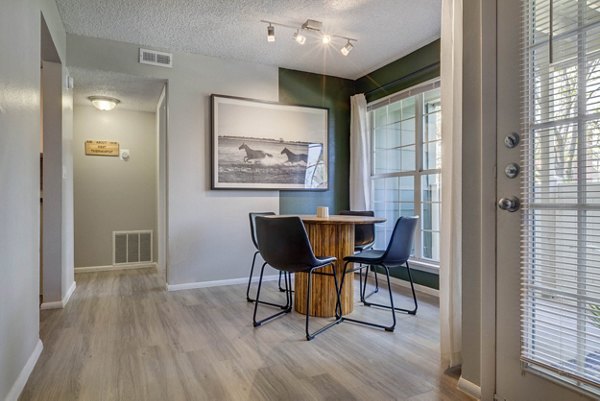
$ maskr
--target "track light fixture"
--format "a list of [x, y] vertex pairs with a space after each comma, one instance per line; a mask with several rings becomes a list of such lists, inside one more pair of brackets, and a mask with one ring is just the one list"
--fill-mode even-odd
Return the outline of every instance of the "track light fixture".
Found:
[[301, 45], [303, 45], [306, 41], [306, 36], [305, 36], [298, 30], [294, 33], [293, 37], [296, 42]]
[[293, 39], [299, 44], [303, 46], [306, 42], [308, 34], [318, 37], [323, 45], [330, 45], [336, 39], [342, 39], [346, 41], [345, 45], [339, 50], [343, 56], [347, 56], [352, 50], [357, 40], [346, 36], [323, 32], [322, 27], [322, 22], [310, 19], [309, 19], [299, 26], [288, 25], [266, 20], [261, 20], [260, 22], [267, 24], [267, 42], [275, 42], [275, 26], [277, 26], [294, 30]]
[[352, 44], [349, 40], [348, 41], [345, 46], [340, 49], [340, 51], [344, 56], [348, 56], [348, 55], [352, 50], [354, 46]]
[[270, 23], [269, 26], [267, 28], [267, 38], [268, 42], [274, 42], [275, 40], [275, 28]]

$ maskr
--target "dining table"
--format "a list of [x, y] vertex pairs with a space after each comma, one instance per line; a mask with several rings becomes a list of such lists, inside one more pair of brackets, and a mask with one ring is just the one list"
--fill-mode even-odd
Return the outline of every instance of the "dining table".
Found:
[[[344, 263], [343, 258], [354, 254], [355, 242], [355, 224], [370, 224], [383, 223], [387, 219], [379, 217], [346, 215], [330, 215], [326, 217], [318, 217], [314, 215], [299, 215], [306, 229], [314, 253], [317, 257], [336, 256], [335, 270], [339, 285], [343, 274]], [[306, 293], [308, 282], [308, 273], [295, 273], [294, 284], [294, 300], [295, 310], [299, 313], [304, 314], [308, 312], [310, 316], [325, 317], [335, 316], [336, 298], [334, 279], [332, 275], [312, 274], [310, 311], [306, 311]], [[354, 282], [353, 277], [347, 277], [341, 290], [340, 298], [342, 307], [342, 314], [347, 314], [353, 312], [354, 300]], [[322, 273], [333, 273], [332, 266], [322, 269]], [[350, 272], [352, 266], [348, 266]]]

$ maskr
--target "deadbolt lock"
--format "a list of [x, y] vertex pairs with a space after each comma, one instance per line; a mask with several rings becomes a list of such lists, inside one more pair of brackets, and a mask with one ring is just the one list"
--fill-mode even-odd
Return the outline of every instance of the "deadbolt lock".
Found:
[[518, 198], [513, 196], [514, 197], [509, 197], [501, 198], [498, 202], [498, 207], [503, 210], [510, 212], [515, 212], [519, 210], [520, 206], [520, 202]]

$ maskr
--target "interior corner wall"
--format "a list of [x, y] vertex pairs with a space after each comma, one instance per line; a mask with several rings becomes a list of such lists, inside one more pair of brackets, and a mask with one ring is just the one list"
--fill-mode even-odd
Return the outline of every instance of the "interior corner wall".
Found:
[[354, 82], [350, 80], [318, 74], [279, 68], [279, 101], [286, 104], [323, 107], [328, 109], [329, 171], [329, 189], [325, 191], [280, 191], [279, 206], [281, 214], [315, 214], [317, 206], [328, 206], [332, 213], [349, 208], [349, 168], [350, 98], [354, 93]]
[[[31, 1], [8, 0], [0, 3], [0, 52], [3, 56], [0, 66], [0, 186], [0, 265], [3, 285], [0, 317], [0, 399], [16, 400], [35, 363], [40, 348], [39, 335], [40, 177], [40, 83], [41, 15], [43, 14], [59, 55], [64, 62], [66, 35], [54, 1], [45, 0]], [[63, 127], [63, 133], [69, 129], [68, 121]], [[65, 89], [63, 99], [71, 96]]]
[[356, 80], [356, 93], [365, 93], [368, 102], [371, 102], [429, 80], [440, 77], [440, 51], [441, 41], [438, 39], [415, 51], [368, 74]]
[[173, 56], [173, 68], [168, 68], [139, 64], [137, 60], [140, 47], [134, 44], [71, 35], [67, 35], [67, 42], [69, 66], [93, 70], [103, 70], [164, 80], [168, 82], [167, 161], [168, 222], [167, 281], [169, 285], [243, 278], [247, 277], [253, 250], [249, 229], [248, 215], [250, 211], [279, 211], [278, 191], [224, 190], [211, 190], [211, 133], [210, 94], [221, 94], [274, 101], [278, 101], [278, 72], [276, 67], [226, 60], [218, 58], [175, 52]]
[[[131, 111], [118, 108], [109, 112], [100, 111], [91, 106], [76, 105], [74, 109], [74, 137], [73, 142], [74, 156], [75, 244], [75, 267], [109, 266], [113, 264], [112, 251], [112, 231], [153, 230], [153, 256], [157, 256], [156, 247], [157, 208], [156, 195], [156, 145], [156, 116], [154, 112]], [[87, 156], [84, 150], [86, 140], [102, 140], [119, 142], [120, 149], [128, 149], [130, 156], [126, 162], [119, 157], [105, 156]]]

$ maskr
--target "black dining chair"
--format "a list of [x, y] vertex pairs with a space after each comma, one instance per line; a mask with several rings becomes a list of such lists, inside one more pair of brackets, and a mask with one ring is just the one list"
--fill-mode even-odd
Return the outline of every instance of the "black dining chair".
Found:
[[[364, 251], [364, 250], [372, 248], [375, 241], [375, 224], [355, 224], [355, 245], [354, 249], [355, 253]], [[364, 285], [363, 287], [362, 271], [362, 267], [359, 271], [359, 293], [361, 302], [379, 291], [377, 270], [373, 269], [375, 284], [375, 289], [367, 295], [365, 295], [367, 282], [370, 266], [366, 266], [360, 265], [366, 268]], [[340, 215], [362, 216], [375, 217], [374, 211], [364, 211], [342, 210], [337, 213]]]
[[[414, 236], [418, 220], [417, 216], [414, 217], [401, 217], [397, 220], [386, 250], [366, 250], [355, 255], [344, 257], [344, 274], [341, 281], [340, 288], [343, 288], [343, 283], [347, 272], [356, 271], [362, 268], [359, 266], [350, 271], [348, 269], [348, 263], [364, 264], [383, 268], [386, 274], [390, 301], [390, 305], [385, 305], [363, 301], [365, 306], [376, 306], [392, 310], [392, 325], [388, 326], [350, 318], [342, 317], [342, 321], [348, 321], [385, 329], [387, 331], [394, 331], [396, 323], [396, 318], [395, 311], [407, 312], [408, 314], [415, 315], [417, 311], [418, 305], [410, 268], [408, 261], [413, 246]], [[394, 306], [393, 294], [391, 288], [389, 269], [397, 267], [405, 267], [407, 270], [412, 292], [414, 307], [413, 309], [403, 309]]]
[[[253, 302], [256, 300], [250, 297], [250, 290], [252, 282], [253, 276], [253, 272], [255, 267], [256, 259], [259, 253], [256, 235], [255, 221], [257, 216], [274, 216], [277, 214], [273, 212], [250, 212], [249, 215], [250, 224], [251, 238], [256, 250], [253, 255], [250, 273], [247, 287], [246, 296], [248, 302]], [[283, 272], [279, 271], [278, 285], [281, 292], [286, 291], [281, 285], [281, 281]], [[276, 304], [268, 303], [270, 302], [262, 302], [273, 306], [277, 306]], [[283, 307], [283, 305], [279, 305], [279, 306]]]
[[[336, 310], [341, 309], [339, 288], [335, 270], [336, 257], [323, 257], [317, 258], [314, 254], [304, 226], [300, 218], [296, 216], [292, 217], [276, 217], [256, 216], [256, 229], [258, 248], [264, 261], [261, 269], [253, 317], [254, 326], [257, 327], [283, 314], [291, 312], [292, 308], [291, 281], [291, 273], [303, 272], [308, 274], [308, 279], [306, 299], [306, 314], [305, 327], [306, 339], [310, 341], [316, 336], [341, 321], [341, 317], [336, 312], [336, 320], [312, 333], [309, 332], [310, 302], [312, 275], [316, 274], [329, 275], [334, 277], [335, 292], [337, 297]], [[267, 264], [272, 267], [285, 273], [284, 277], [286, 292], [287, 308], [259, 321], [256, 319], [263, 277], [264, 269]], [[317, 270], [332, 265], [333, 273], [316, 272]]]

